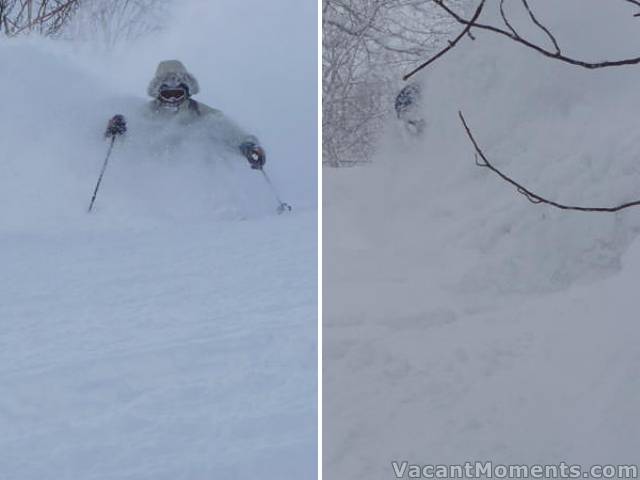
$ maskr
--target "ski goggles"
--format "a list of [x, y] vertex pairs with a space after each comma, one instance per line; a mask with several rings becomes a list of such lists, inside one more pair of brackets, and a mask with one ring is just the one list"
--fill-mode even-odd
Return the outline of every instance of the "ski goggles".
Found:
[[186, 90], [181, 87], [176, 88], [164, 88], [160, 90], [160, 97], [164, 100], [170, 102], [176, 102], [181, 100], [185, 98], [187, 94]]

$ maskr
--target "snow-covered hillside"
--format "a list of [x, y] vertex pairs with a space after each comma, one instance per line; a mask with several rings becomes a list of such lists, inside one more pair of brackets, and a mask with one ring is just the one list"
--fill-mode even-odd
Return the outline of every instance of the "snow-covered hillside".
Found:
[[[428, 464], [488, 460], [510, 463], [637, 463], [640, 443], [640, 330], [634, 292], [639, 270], [640, 209], [631, 209], [615, 214], [567, 213], [531, 203], [492, 173], [474, 165], [473, 150], [456, 114], [462, 109], [477, 139], [493, 163], [538, 193], [573, 205], [608, 206], [640, 198], [640, 131], [637, 126], [639, 67], [589, 71], [554, 62], [503, 38], [475, 31], [476, 41], [467, 39], [423, 74], [427, 131], [424, 140], [409, 140], [390, 122], [389, 135], [372, 167], [324, 171], [324, 433], [325, 473], [331, 478], [393, 478], [392, 460]], [[563, 2], [531, 2], [571, 55], [590, 60], [622, 58], [640, 53], [637, 19], [626, 2], [569, 1]], [[514, 12], [520, 32], [538, 35], [521, 13]], [[494, 10], [484, 20], [498, 17]]]
[[[267, 167], [283, 197], [297, 208], [289, 215], [276, 216], [274, 199], [263, 178], [239, 155], [221, 152], [193, 137], [181, 143], [175, 132], [152, 130], [139, 113], [145, 101], [142, 73], [131, 68], [131, 78], [118, 84], [106, 72], [123, 60], [114, 57], [91, 60], [62, 45], [36, 40], [0, 42], [0, 89], [3, 93], [0, 131], [0, 480], [102, 479], [313, 478], [316, 471], [317, 216], [315, 212], [315, 163], [289, 155], [290, 149], [298, 151], [308, 128], [315, 137], [315, 124], [299, 125], [299, 136], [286, 145], [274, 126], [285, 113], [272, 111], [271, 125], [260, 124], [267, 112], [239, 119], [249, 130], [256, 128], [270, 156]], [[117, 141], [92, 215], [85, 213], [108, 145], [102, 136], [109, 116], [123, 112], [129, 120], [127, 139]], [[288, 95], [284, 83], [272, 96]], [[126, 86], [138, 82], [140, 93]], [[154, 50], [155, 61], [166, 58]], [[198, 62], [189, 66], [198, 73]]]

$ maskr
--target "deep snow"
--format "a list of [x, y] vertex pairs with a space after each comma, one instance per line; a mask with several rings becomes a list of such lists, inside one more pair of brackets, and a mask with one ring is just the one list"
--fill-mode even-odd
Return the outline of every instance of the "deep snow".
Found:
[[[639, 266], [640, 209], [631, 209], [614, 215], [567, 213], [530, 203], [492, 173], [474, 165], [473, 151], [456, 114], [462, 109], [478, 141], [496, 165], [538, 193], [566, 203], [608, 206], [639, 198], [640, 135], [637, 125], [639, 67], [591, 72], [553, 62], [504, 39], [476, 32], [476, 41], [465, 39], [457, 48], [431, 66], [423, 77], [427, 132], [423, 140], [410, 140], [390, 121], [389, 134], [372, 166], [324, 171], [323, 253], [324, 373], [324, 473], [331, 479], [393, 478], [392, 460], [438, 464], [490, 459], [497, 463], [638, 463], [640, 442], [640, 356], [635, 287]], [[637, 20], [625, 2], [567, 2], [531, 2], [545, 22], [555, 29], [568, 54], [588, 59], [621, 58], [640, 52]], [[517, 14], [518, 29], [529, 32], [525, 16]]]
[[103, 479], [248, 478], [281, 478], [283, 470], [297, 477], [314, 476], [316, 449], [315, 398], [316, 384], [316, 345], [315, 214], [304, 212], [288, 218], [192, 223], [136, 230], [122, 228], [3, 234], [0, 241], [3, 274], [0, 278], [0, 377], [2, 386], [0, 400], [0, 479]]
[[[0, 118], [0, 450], [0, 479], [99, 479], [314, 478], [316, 469], [317, 216], [315, 212], [315, 163], [289, 154], [315, 136], [315, 124], [299, 122], [311, 113], [289, 106], [285, 112], [271, 111], [271, 122], [266, 126], [267, 111], [251, 115], [226, 108], [246, 129], [257, 132], [270, 155], [267, 167], [281, 193], [296, 208], [290, 215], [275, 215], [276, 204], [263, 179], [237, 154], [223, 151], [188, 133], [154, 129], [140, 116], [147, 81], [155, 71], [150, 58], [163, 59], [160, 49], [137, 48], [151, 68], [123, 70], [131, 77], [114, 80], [115, 72], [135, 56], [89, 57], [69, 46], [32, 39], [0, 43], [0, 88], [4, 93]], [[85, 214], [108, 145], [102, 135], [109, 116], [122, 112], [130, 119], [127, 139], [117, 141], [92, 215]], [[267, 83], [274, 99], [293, 94], [283, 82], [277, 86], [275, 76]], [[288, 125], [296, 117], [298, 124], [287, 144], [275, 124]], [[186, 65], [196, 73], [209, 71], [205, 60]], [[187, 43], [203, 39], [193, 34], [182, 39]], [[313, 74], [308, 88], [315, 94]]]

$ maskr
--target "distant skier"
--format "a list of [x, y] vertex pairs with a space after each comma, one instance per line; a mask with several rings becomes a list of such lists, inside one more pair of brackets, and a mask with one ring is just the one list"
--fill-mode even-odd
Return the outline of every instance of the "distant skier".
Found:
[[[257, 138], [245, 132], [220, 111], [190, 98], [199, 92], [199, 85], [195, 77], [187, 71], [183, 64], [177, 60], [162, 61], [158, 66], [157, 70], [147, 89], [147, 93], [154, 99], [147, 106], [147, 112], [152, 118], [160, 120], [164, 119], [168, 120], [172, 119], [185, 126], [200, 124], [210, 129], [213, 137], [220, 140], [228, 146], [241, 152], [247, 159], [251, 168], [261, 170], [266, 161], [266, 155]], [[108, 123], [105, 135], [111, 137], [124, 134], [127, 130], [126, 119], [121, 115], [115, 115]]]
[[419, 84], [415, 83], [411, 83], [403, 88], [396, 97], [395, 102], [395, 109], [398, 119], [404, 123], [408, 131], [413, 134], [418, 135], [423, 133], [426, 123], [422, 116], [422, 92]]

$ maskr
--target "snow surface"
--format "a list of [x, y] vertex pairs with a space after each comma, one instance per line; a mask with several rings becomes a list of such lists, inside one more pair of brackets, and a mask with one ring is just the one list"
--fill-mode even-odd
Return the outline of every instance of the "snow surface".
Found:
[[[284, 199], [296, 207], [290, 215], [275, 215], [275, 202], [263, 179], [241, 157], [168, 131], [152, 131], [141, 115], [146, 84], [160, 59], [180, 57], [181, 48], [201, 43], [206, 14], [219, 16], [222, 2], [210, 13], [202, 3], [192, 2], [202, 21], [181, 36], [173, 30], [156, 45], [140, 45], [121, 55], [90, 56], [75, 47], [32, 39], [0, 43], [0, 89], [4, 92], [0, 117], [0, 479], [95, 479], [314, 478], [316, 470], [317, 234], [315, 159], [309, 154], [303, 160], [297, 155], [316, 135], [315, 114], [304, 110], [304, 101], [268, 115], [261, 104], [253, 118], [242, 104], [223, 109], [249, 130], [257, 132], [269, 154], [267, 168]], [[85, 214], [108, 145], [102, 136], [108, 117], [123, 112], [130, 119], [127, 139], [117, 142], [92, 215]], [[269, 102], [310, 91], [315, 105], [315, 66], [301, 63], [300, 77], [310, 77], [308, 86], [291, 88], [275, 76], [257, 86], [271, 92]], [[198, 75], [204, 92], [221, 95], [207, 80], [213, 75], [207, 57], [198, 62], [192, 54], [190, 68]], [[262, 36], [265, 49], [279, 43], [283, 31], [277, 37]], [[255, 91], [239, 93], [234, 90], [228, 93], [251, 101]], [[286, 136], [276, 128], [297, 121]], [[229, 32], [222, 30], [208, 34], [210, 42]], [[233, 16], [227, 28], [247, 21]], [[136, 56], [145, 60], [132, 68]], [[290, 15], [303, 14], [293, 6]]]
[[[473, 151], [456, 113], [462, 109], [477, 139], [494, 164], [535, 191], [556, 200], [574, 204], [611, 205], [640, 198], [640, 131], [637, 126], [640, 72], [637, 67], [590, 71], [556, 63], [501, 38], [479, 32], [432, 65], [423, 77], [427, 133], [423, 140], [409, 140], [393, 124], [373, 166], [324, 170], [323, 254], [324, 372], [323, 406], [324, 472], [329, 479], [393, 478], [392, 460], [424, 464], [441, 464], [490, 459], [497, 463], [640, 463], [640, 329], [635, 298], [640, 267], [640, 209], [631, 209], [615, 214], [568, 213], [532, 204], [489, 171], [474, 166]], [[531, 2], [571, 55], [593, 60], [622, 58], [640, 53], [637, 21], [626, 3], [569, 0], [565, 2]], [[513, 12], [519, 29], [535, 35], [522, 12]], [[489, 22], [497, 16], [494, 11], [487, 13]]]

